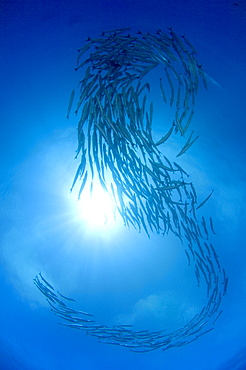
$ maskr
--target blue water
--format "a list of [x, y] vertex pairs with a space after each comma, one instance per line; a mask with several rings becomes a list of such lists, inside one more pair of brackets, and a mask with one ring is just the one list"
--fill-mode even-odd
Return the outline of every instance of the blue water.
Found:
[[[0, 369], [7, 370], [103, 369], [176, 370], [246, 370], [246, 326], [245, 305], [246, 301], [245, 246], [245, 125], [246, 5], [244, 1], [182, 1], [141, 0], [48, 1], [2, 1], [0, 5], [1, 104], [1, 135], [0, 156], [1, 160], [0, 285]], [[181, 246], [175, 237], [154, 235], [149, 239], [146, 235], [118, 224], [110, 230], [88, 228], [77, 216], [76, 204], [69, 191], [78, 163], [74, 158], [76, 147], [76, 116], [66, 119], [68, 101], [72, 89], [78, 86], [78, 75], [74, 70], [78, 51], [88, 36], [96, 37], [106, 30], [125, 27], [153, 32], [158, 28], [165, 30], [171, 26], [179, 34], [185, 34], [198, 51], [198, 58], [208, 76], [209, 88], [199, 90], [192, 126], [199, 138], [192, 148], [180, 158], [180, 163], [191, 176], [201, 200], [214, 189], [213, 195], [202, 211], [205, 216], [212, 215], [217, 234], [213, 238], [213, 243], [229, 278], [228, 292], [222, 303], [223, 313], [216, 323], [214, 330], [188, 345], [163, 352], [159, 350], [142, 354], [133, 353], [124, 348], [103, 344], [79, 331], [59, 325], [60, 320], [51, 311], [45, 299], [33, 284], [33, 279], [39, 271], [61, 292], [76, 299], [75, 307], [94, 314], [98, 323], [114, 325], [121, 320], [133, 323], [143, 330], [177, 329], [201, 309], [206, 301], [202, 287], [197, 288], [193, 270], [189, 268]]]

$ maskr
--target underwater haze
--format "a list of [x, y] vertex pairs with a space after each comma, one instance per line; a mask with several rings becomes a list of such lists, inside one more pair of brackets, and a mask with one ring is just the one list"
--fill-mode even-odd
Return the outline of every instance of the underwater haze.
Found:
[[0, 2], [1, 108], [1, 121], [0, 296], [0, 370], [117, 370], [181, 370], [246, 370], [246, 305], [245, 190], [246, 173], [245, 126], [246, 1], [192, 0], [183, 1], [149, 0], [49, 0], [16, 1]]

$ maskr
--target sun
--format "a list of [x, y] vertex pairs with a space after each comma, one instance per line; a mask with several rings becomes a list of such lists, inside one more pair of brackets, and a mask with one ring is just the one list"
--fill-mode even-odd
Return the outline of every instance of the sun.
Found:
[[96, 186], [92, 192], [88, 194], [88, 191], [83, 193], [81, 197], [78, 202], [79, 209], [81, 213], [81, 218], [85, 219], [88, 224], [92, 226], [99, 227], [111, 222], [114, 217], [114, 207], [111, 199], [109, 195], [100, 186]]
[[91, 232], [95, 233], [100, 232], [115, 232], [119, 227], [119, 223], [116, 219], [116, 206], [110, 195], [101, 187], [100, 183], [93, 183], [93, 189], [91, 192], [89, 184], [86, 184], [85, 188], [84, 188], [79, 200], [78, 201], [76, 190], [71, 193], [72, 201], [75, 213], [75, 218], [81, 221], [86, 228], [87, 232]]

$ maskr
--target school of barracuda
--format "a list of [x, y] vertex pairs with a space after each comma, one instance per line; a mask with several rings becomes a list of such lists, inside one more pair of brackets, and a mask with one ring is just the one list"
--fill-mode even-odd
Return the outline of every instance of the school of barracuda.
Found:
[[[211, 331], [222, 312], [221, 305], [222, 297], [227, 293], [228, 279], [225, 270], [221, 267], [218, 255], [209, 239], [210, 233], [215, 234], [212, 217], [208, 220], [197, 215], [197, 210], [203, 206], [211, 196], [213, 191], [203, 201], [198, 202], [196, 191], [186, 171], [177, 163], [168, 159], [159, 148], [173, 135], [185, 136], [193, 117], [195, 100], [200, 82], [207, 88], [206, 75], [196, 58], [197, 53], [194, 47], [185, 36], [179, 36], [170, 27], [167, 34], [160, 29], [154, 34], [139, 31], [133, 36], [129, 33], [130, 27], [104, 32], [96, 39], [88, 37], [84, 45], [79, 51], [76, 70], [83, 71], [84, 76], [80, 83], [80, 92], [75, 113], [79, 115], [78, 130], [78, 145], [76, 157], [81, 153], [81, 161], [74, 179], [71, 192], [77, 180], [81, 181], [78, 198], [88, 183], [92, 193], [94, 181], [98, 180], [102, 187], [111, 197], [115, 205], [116, 213], [122, 217], [124, 224], [145, 232], [149, 238], [151, 232], [166, 234], [170, 231], [180, 239], [189, 265], [193, 266], [198, 285], [206, 286], [207, 305], [185, 325], [179, 329], [169, 333], [164, 330], [156, 331], [146, 330], [134, 331], [132, 325], [117, 325], [113, 326], [97, 325], [90, 314], [68, 307], [66, 303], [73, 300], [62, 295], [40, 274], [35, 277], [34, 282], [37, 287], [45, 296], [54, 313], [66, 321], [61, 324], [84, 332], [88, 335], [96, 337], [100, 342], [125, 347], [134, 352], [142, 353], [159, 349], [166, 350], [193, 342], [201, 336]], [[154, 140], [152, 128], [154, 112], [154, 102], [150, 101], [151, 85], [147, 78], [155, 69], [158, 73], [159, 93], [165, 108], [170, 106], [173, 112], [173, 120], [162, 136], [158, 141]], [[185, 153], [197, 139], [192, 131], [176, 158]], [[73, 90], [70, 97], [67, 118], [74, 104], [75, 90]]]

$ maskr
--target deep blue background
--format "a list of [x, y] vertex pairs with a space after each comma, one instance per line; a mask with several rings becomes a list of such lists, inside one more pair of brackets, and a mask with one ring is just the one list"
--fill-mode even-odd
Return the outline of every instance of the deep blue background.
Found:
[[[246, 79], [245, 75], [246, 55], [246, 1], [195, 0], [179, 1], [144, 0], [44, 1], [35, 0], [0, 2], [0, 107], [1, 140], [0, 151], [1, 166], [0, 249], [0, 370], [106, 369], [173, 370], [179, 369], [198, 370], [246, 369], [245, 333], [246, 329], [245, 305], [246, 301], [245, 188]], [[121, 348], [101, 344], [80, 332], [58, 325], [59, 320], [50, 311], [43, 297], [34, 286], [32, 280], [39, 271], [63, 293], [77, 298], [77, 307], [95, 314], [97, 321], [111, 325], [123, 319], [154, 328], [169, 328], [181, 326], [201, 308], [204, 302], [203, 290], [197, 288], [193, 271], [188, 268], [186, 258], [179, 243], [172, 237], [153, 236], [150, 240], [137, 232], [120, 227], [115, 231], [90, 232], [75, 216], [75, 204], [69, 192], [77, 163], [73, 158], [76, 147], [76, 118], [66, 119], [68, 101], [72, 88], [78, 86], [78, 76], [74, 71], [78, 49], [89, 35], [96, 37], [104, 30], [129, 26], [136, 29], [153, 32], [158, 28], [165, 30], [171, 25], [178, 34], [185, 34], [198, 51], [199, 59], [209, 76], [209, 91], [199, 91], [192, 127], [199, 136], [199, 140], [179, 162], [191, 175], [201, 201], [214, 188], [213, 196], [200, 213], [213, 216], [217, 234], [213, 240], [222, 265], [226, 268], [229, 278], [228, 294], [223, 301], [223, 314], [218, 321], [214, 331], [187, 346], [164, 352], [156, 351], [145, 354], [135, 354]]]

